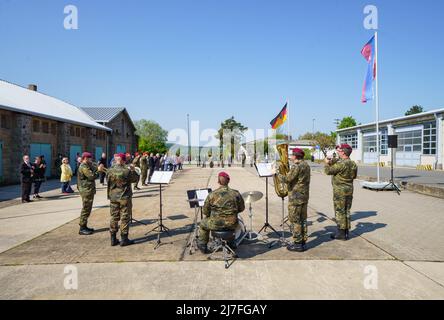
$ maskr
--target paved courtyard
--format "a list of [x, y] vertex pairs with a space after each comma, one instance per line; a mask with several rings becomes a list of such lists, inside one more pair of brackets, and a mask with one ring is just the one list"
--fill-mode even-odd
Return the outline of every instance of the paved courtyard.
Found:
[[[399, 196], [391, 192], [374, 192], [360, 188], [356, 181], [352, 218], [352, 238], [349, 242], [331, 241], [329, 235], [334, 229], [331, 185], [329, 177], [313, 170], [309, 208], [309, 235], [308, 250], [303, 253], [292, 253], [277, 245], [270, 248], [265, 241], [244, 241], [238, 249], [239, 259], [226, 271], [222, 261], [208, 261], [207, 257], [199, 252], [189, 255], [186, 245], [192, 235], [195, 217], [186, 200], [186, 190], [209, 187], [216, 188], [219, 169], [188, 167], [182, 172], [175, 174], [171, 184], [163, 188], [165, 225], [171, 229], [170, 234], [161, 236], [162, 245], [155, 250], [157, 234], [149, 231], [155, 227], [159, 208], [159, 188], [155, 186], [145, 187], [134, 195], [134, 218], [146, 224], [133, 223], [129, 236], [137, 241], [135, 245], [123, 248], [109, 246], [109, 206], [103, 187], [99, 187], [89, 224], [98, 231], [91, 236], [78, 236], [78, 220], [80, 201], [78, 195], [56, 196], [53, 191], [48, 191], [50, 198], [27, 204], [11, 204], [0, 209], [0, 299], [115, 299], [119, 298], [138, 299], [444, 299], [444, 217], [443, 212], [444, 200], [406, 191]], [[265, 193], [265, 180], [258, 177], [253, 168], [232, 167], [224, 169], [232, 176], [232, 187], [242, 192], [256, 190]], [[271, 225], [280, 231], [282, 204], [269, 180], [269, 208]], [[253, 228], [256, 232], [263, 225], [265, 218], [265, 198], [253, 204]], [[66, 289], [64, 283], [72, 265], [78, 274], [78, 288], [74, 290]], [[267, 230], [262, 239], [276, 240], [277, 235]], [[240, 215], [248, 226], [248, 211]], [[286, 237], [291, 236], [286, 225]]]

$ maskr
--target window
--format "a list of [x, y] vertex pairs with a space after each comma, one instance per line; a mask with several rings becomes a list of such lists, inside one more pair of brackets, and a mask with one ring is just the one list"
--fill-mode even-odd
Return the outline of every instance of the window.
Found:
[[52, 135], [56, 135], [57, 131], [57, 128], [56, 123], [51, 123], [51, 133]]
[[70, 126], [70, 136], [74, 137], [75, 135], [75, 130], [73, 126]]
[[42, 122], [42, 132], [47, 134], [48, 132], [49, 134], [49, 123], [47, 122]]
[[86, 130], [87, 129], [83, 128], [81, 130], [81, 137], [84, 138], [86, 137]]
[[5, 115], [7, 114], [2, 114], [1, 117], [1, 128], [4, 129], [10, 129], [10, 121], [9, 116]]
[[75, 135], [76, 137], [80, 137], [80, 129], [81, 128], [77, 127], [75, 129]]
[[[376, 153], [377, 149], [377, 147], [376, 143], [377, 137], [375, 133], [374, 135], [364, 136], [363, 139], [363, 148], [365, 153]], [[388, 145], [387, 131], [382, 131], [380, 134], [380, 154], [383, 155], [387, 155]]]
[[33, 124], [32, 126], [33, 132], [40, 132], [40, 121], [36, 120], [33, 120]]
[[430, 123], [424, 124], [423, 135], [423, 154], [428, 155], [435, 155], [436, 153], [436, 122], [432, 122]]
[[416, 130], [412, 131], [402, 132], [397, 133], [398, 135], [398, 146], [397, 151], [400, 152], [421, 152], [422, 150], [422, 130]]
[[358, 138], [357, 133], [353, 134], [352, 134], [340, 136], [340, 142], [343, 143], [349, 144], [353, 149], [357, 149], [358, 147]]

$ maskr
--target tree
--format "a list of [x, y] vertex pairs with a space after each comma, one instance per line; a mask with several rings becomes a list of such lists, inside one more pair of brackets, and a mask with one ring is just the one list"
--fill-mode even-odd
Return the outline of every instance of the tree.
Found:
[[159, 124], [154, 121], [142, 119], [134, 123], [136, 128], [136, 133], [139, 137], [139, 149], [144, 151], [164, 153], [167, 151], [167, 146], [166, 144], [168, 132], [162, 128]]
[[420, 113], [424, 112], [424, 110], [422, 106], [419, 105], [415, 105], [411, 107], [405, 114], [405, 116], [407, 116]]
[[[242, 140], [243, 134], [248, 128], [244, 126], [239, 122], [236, 121], [233, 116], [221, 123], [221, 126], [216, 137], [220, 142], [220, 154], [223, 154], [224, 141], [229, 139], [231, 146], [230, 153], [233, 160], [235, 156], [235, 146], [238, 146]], [[230, 136], [223, 136], [227, 134]]]
[[301, 140], [308, 140], [312, 141], [312, 145], [313, 147], [318, 146], [324, 155], [325, 156], [327, 156], [327, 151], [332, 148], [334, 148], [336, 141], [332, 134], [329, 134], [318, 132], [314, 133], [307, 133], [303, 135], [299, 136]]
[[344, 117], [340, 122], [337, 127], [337, 129], [343, 129], [356, 126], [357, 124], [356, 120], [351, 116], [346, 116], [348, 117]]

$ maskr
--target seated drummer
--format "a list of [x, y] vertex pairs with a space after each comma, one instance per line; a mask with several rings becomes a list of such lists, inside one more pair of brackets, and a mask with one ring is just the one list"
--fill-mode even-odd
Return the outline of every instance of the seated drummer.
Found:
[[240, 193], [236, 190], [230, 189], [228, 185], [230, 181], [229, 175], [222, 171], [218, 176], [218, 182], [220, 186], [218, 189], [209, 194], [205, 201], [203, 209], [203, 214], [207, 217], [202, 220], [200, 224], [198, 244], [199, 249], [204, 253], [208, 253], [207, 248], [207, 244], [209, 240], [209, 231], [214, 231], [235, 230], [238, 224], [238, 213], [243, 212], [245, 208], [244, 201]]

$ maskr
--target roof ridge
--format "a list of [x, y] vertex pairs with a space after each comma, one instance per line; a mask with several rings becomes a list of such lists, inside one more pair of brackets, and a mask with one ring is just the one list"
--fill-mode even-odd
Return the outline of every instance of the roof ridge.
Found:
[[48, 94], [37, 90], [37, 91], [30, 90], [30, 89], [26, 87], [10, 81], [2, 79], [0, 79], [0, 81], [16, 86], [34, 93], [37, 94], [43, 95], [48, 97], [54, 99], [61, 101], [79, 109], [81, 108], [72, 103], [68, 101]]

